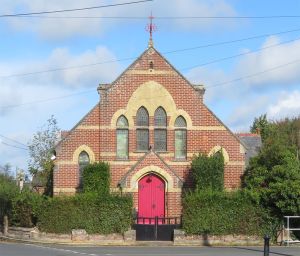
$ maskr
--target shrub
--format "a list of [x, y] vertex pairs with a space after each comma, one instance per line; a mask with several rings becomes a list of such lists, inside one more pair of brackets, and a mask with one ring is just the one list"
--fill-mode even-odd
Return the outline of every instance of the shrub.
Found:
[[272, 228], [269, 224], [267, 217], [267, 213], [259, 206], [252, 202], [252, 201], [248, 195], [239, 191], [235, 192], [201, 191], [199, 190], [192, 193], [187, 193], [184, 198], [183, 203], [183, 229], [189, 234], [202, 234], [223, 235], [232, 234], [255, 235], [261, 235], [267, 232], [269, 233]]
[[19, 193], [19, 189], [17, 186], [15, 181], [9, 176], [4, 174], [0, 174], [0, 226], [2, 223], [3, 218], [6, 214], [10, 219], [12, 213], [12, 209], [11, 200]]
[[217, 152], [217, 153], [211, 156], [207, 156], [204, 154], [200, 154], [192, 160], [191, 170], [192, 172], [192, 176], [195, 182], [196, 188], [202, 190], [206, 189], [222, 191], [224, 187], [224, 161], [223, 156], [221, 152]]
[[90, 164], [84, 168], [83, 173], [83, 191], [86, 192], [94, 192], [99, 194], [100, 195], [107, 195], [109, 194], [110, 186], [110, 172], [108, 163], [100, 162], [96, 163]]
[[72, 229], [84, 229], [89, 233], [99, 233], [103, 234], [116, 233], [121, 233], [125, 231], [130, 227], [132, 218], [131, 214], [132, 210], [132, 201], [131, 197], [109, 196], [101, 197], [94, 194], [80, 194], [73, 197], [62, 197], [48, 198], [43, 205], [43, 209], [38, 216], [38, 226], [41, 231], [53, 233], [70, 233]]
[[25, 227], [32, 227], [36, 225], [39, 211], [43, 210], [42, 207], [41, 208], [44, 198], [44, 197], [36, 193], [30, 191], [24, 190], [13, 198], [11, 199], [12, 207], [12, 212], [11, 221], [12, 225], [16, 226]]

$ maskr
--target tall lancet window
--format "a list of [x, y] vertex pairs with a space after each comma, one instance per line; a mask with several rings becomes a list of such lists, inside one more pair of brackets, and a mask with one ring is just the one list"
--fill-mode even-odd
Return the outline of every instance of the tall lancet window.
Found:
[[136, 117], [136, 147], [137, 151], [148, 151], [149, 147], [149, 116], [148, 112], [144, 107], [140, 107], [137, 112]]
[[129, 147], [128, 138], [128, 121], [125, 116], [123, 116], [123, 115], [119, 117], [117, 121], [117, 128], [116, 132], [117, 142], [116, 148], [117, 146], [117, 158], [120, 159], [128, 159], [128, 145]]
[[90, 164], [90, 158], [87, 152], [86, 151], [82, 151], [79, 155], [78, 161], [79, 167], [79, 186], [82, 187], [82, 179], [83, 171], [86, 166]]
[[154, 132], [154, 150], [158, 152], [161, 151], [159, 152], [167, 151], [167, 116], [165, 110], [161, 107], [160, 107], [156, 109], [154, 116], [154, 127], [155, 125]]
[[175, 158], [178, 159], [184, 159], [186, 158], [187, 150], [187, 126], [186, 121], [183, 116], [179, 116], [175, 121]]

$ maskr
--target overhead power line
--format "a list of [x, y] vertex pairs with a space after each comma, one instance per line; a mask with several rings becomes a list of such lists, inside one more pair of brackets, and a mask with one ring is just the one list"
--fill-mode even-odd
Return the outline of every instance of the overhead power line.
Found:
[[70, 97], [79, 95], [86, 94], [93, 91], [93, 92], [96, 90], [92, 89], [94, 90], [88, 90], [76, 93], [66, 95], [50, 98], [45, 99], [41, 100], [34, 101], [22, 103], [20, 104], [9, 105], [0, 107], [0, 108], [4, 109], [8, 108], [12, 108], [22, 106], [34, 104], [39, 103], [49, 102], [50, 101], [62, 99]]
[[[206, 86], [205, 88], [207, 89], [215, 87], [223, 86], [229, 84], [230, 84], [257, 76], [282, 68], [295, 64], [300, 62], [300, 59], [297, 59], [297, 60], [290, 62], [277, 66], [273, 67], [269, 69], [266, 69], [262, 71], [248, 75], [244, 76], [231, 80], [214, 84], [210, 86]], [[60, 99], [73, 96], [76, 94], [69, 94], [71, 95], [67, 95], [59, 97], [51, 98], [43, 100], [29, 102], [21, 104], [6, 106], [0, 107], [0, 108], [17, 107], [25, 105], [33, 104], [37, 103], [41, 103], [54, 100]], [[81, 94], [91, 92], [91, 90], [87, 91], [84, 91], [77, 94]]]
[[0, 134], [0, 137], [5, 138], [3, 139], [9, 140], [16, 143], [21, 145], [27, 147], [27, 145], [21, 142], [14, 139], [12, 139]]
[[3, 142], [2, 143], [2, 144], [7, 146], [17, 148], [17, 149], [28, 150], [28, 148], [25, 148], [13, 145]]
[[[300, 28], [295, 29], [291, 30], [277, 32], [275, 33], [271, 33], [259, 35], [243, 38], [227, 41], [223, 41], [214, 43], [206, 44], [198, 46], [180, 49], [162, 52], [162, 54], [171, 54], [188, 51], [217, 46], [240, 42], [250, 40], [266, 37], [270, 36], [279, 35], [295, 32], [299, 32]], [[66, 67], [56, 68], [45, 70], [15, 74], [8, 75], [4, 75], [0, 76], [0, 78], [11, 78], [15, 77], [33, 75], [52, 72], [67, 70], [72, 69], [85, 68], [93, 66], [111, 63], [119, 62], [136, 59], [139, 56], [134, 56], [136, 57], [131, 57], [118, 59], [114, 60], [109, 60], [101, 62], [92, 63], [88, 64], [73, 66]], [[216, 62], [218, 61], [214, 61], [214, 63]], [[231, 58], [233, 57], [228, 57]]]
[[248, 75], [244, 76], [231, 80], [219, 83], [214, 84], [210, 86], [206, 86], [206, 88], [209, 88], [222, 86], [244, 80], [244, 79], [248, 79], [257, 76], [262, 75], [266, 73], [272, 72], [272, 71], [287, 67], [288, 66], [299, 63], [300, 61], [300, 59], [298, 59], [281, 65], [280, 65], [272, 67], [273, 68], [266, 69], [262, 71]]
[[26, 13], [5, 14], [0, 15], [0, 18], [12, 17], [27, 16], [45, 14], [58, 13], [71, 12], [78, 11], [82, 11], [96, 9], [111, 7], [121, 6], [135, 4], [153, 1], [154, 0], [141, 0], [139, 1], [134, 1], [121, 3], [105, 5], [97, 6], [86, 7], [70, 9], [55, 10], [45, 11], [34, 12]]
[[[156, 16], [153, 18], [160, 20], [186, 20], [190, 19], [192, 20], [213, 19], [229, 20], [236, 19], [281, 19], [300, 18], [300, 15], [266, 15], [264, 16]], [[59, 19], [119, 19], [140, 20], [149, 19], [149, 17], [145, 16], [51, 16], [39, 15], [35, 15], [35, 13], [30, 14], [22, 15], [23, 14], [18, 15], [6, 16], [9, 17], [34, 18]], [[41, 13], [36, 13], [39, 14], [43, 14], [43, 13], [47, 14], [49, 12], [43, 12]], [[94, 9], [96, 8], [92, 8], [90, 9]], [[62, 12], [64, 11], [59, 11]]]
[[271, 45], [255, 50], [242, 53], [225, 57], [213, 60], [200, 64], [180, 69], [181, 71], [186, 70], [192, 69], [193, 68], [205, 66], [223, 61], [239, 57], [252, 54], [259, 52], [276, 47], [280, 46], [281, 45], [288, 44], [300, 40], [300, 37], [298, 37], [298, 38], [286, 41]]

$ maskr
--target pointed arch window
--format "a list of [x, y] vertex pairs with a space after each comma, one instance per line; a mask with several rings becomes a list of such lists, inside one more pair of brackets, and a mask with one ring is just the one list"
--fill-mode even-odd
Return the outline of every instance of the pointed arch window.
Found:
[[128, 121], [126, 117], [122, 115], [118, 118], [116, 126], [117, 126], [116, 134], [117, 142], [116, 149], [117, 147], [117, 158], [120, 159], [128, 159], [128, 151], [129, 141], [128, 137], [129, 133], [128, 126]]
[[136, 145], [137, 151], [148, 151], [149, 147], [149, 116], [148, 112], [145, 107], [140, 107], [137, 112], [136, 117], [136, 128], [137, 126], [136, 133]]
[[82, 179], [83, 171], [86, 166], [90, 164], [90, 158], [87, 152], [86, 151], [82, 151], [79, 155], [78, 161], [79, 167], [79, 185], [81, 188], [82, 184]]
[[167, 151], [167, 116], [165, 111], [162, 107], [158, 107], [160, 108], [157, 108], [154, 114], [154, 127], [155, 125], [154, 132], [154, 150], [159, 152], [160, 151]]
[[175, 123], [175, 158], [178, 159], [186, 159], [187, 149], [187, 127], [186, 120], [181, 116], [180, 116], [176, 118]]

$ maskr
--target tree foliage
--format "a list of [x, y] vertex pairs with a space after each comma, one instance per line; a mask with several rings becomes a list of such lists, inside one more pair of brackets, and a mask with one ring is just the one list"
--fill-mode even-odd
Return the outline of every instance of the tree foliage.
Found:
[[43, 171], [48, 168], [49, 162], [51, 162], [51, 157], [54, 151], [56, 141], [57, 142], [60, 129], [58, 128], [56, 119], [52, 116], [47, 120], [47, 124], [42, 127], [41, 130], [37, 131], [33, 136], [33, 138], [30, 142], [28, 148], [29, 146], [29, 153], [30, 159], [28, 164], [30, 173], [34, 174], [40, 171]]
[[223, 156], [221, 152], [217, 152], [217, 153], [211, 156], [206, 155], [201, 153], [192, 160], [191, 170], [192, 172], [192, 176], [195, 182], [196, 188], [202, 190], [208, 189], [213, 190], [223, 190], [224, 186], [224, 160]]
[[51, 195], [52, 187], [52, 181], [54, 162], [50, 159], [54, 152], [56, 142], [57, 142], [60, 129], [58, 128], [56, 119], [52, 115], [47, 121], [46, 125], [44, 126], [38, 131], [33, 135], [33, 139], [30, 142], [28, 147], [29, 149], [29, 154], [30, 158], [28, 163], [29, 171], [32, 175], [37, 175], [42, 183], [44, 184], [40, 184], [46, 187], [46, 194]]
[[300, 215], [300, 163], [298, 158], [299, 144], [300, 118], [295, 118], [293, 119], [286, 119], [275, 122], [269, 122], [266, 126], [268, 130], [265, 134], [266, 136], [264, 140], [262, 149], [257, 157], [251, 159], [250, 164], [245, 173], [243, 184], [246, 190], [250, 191], [252, 193], [253, 197], [265, 207], [270, 209], [274, 215], [280, 218], [284, 215]]

